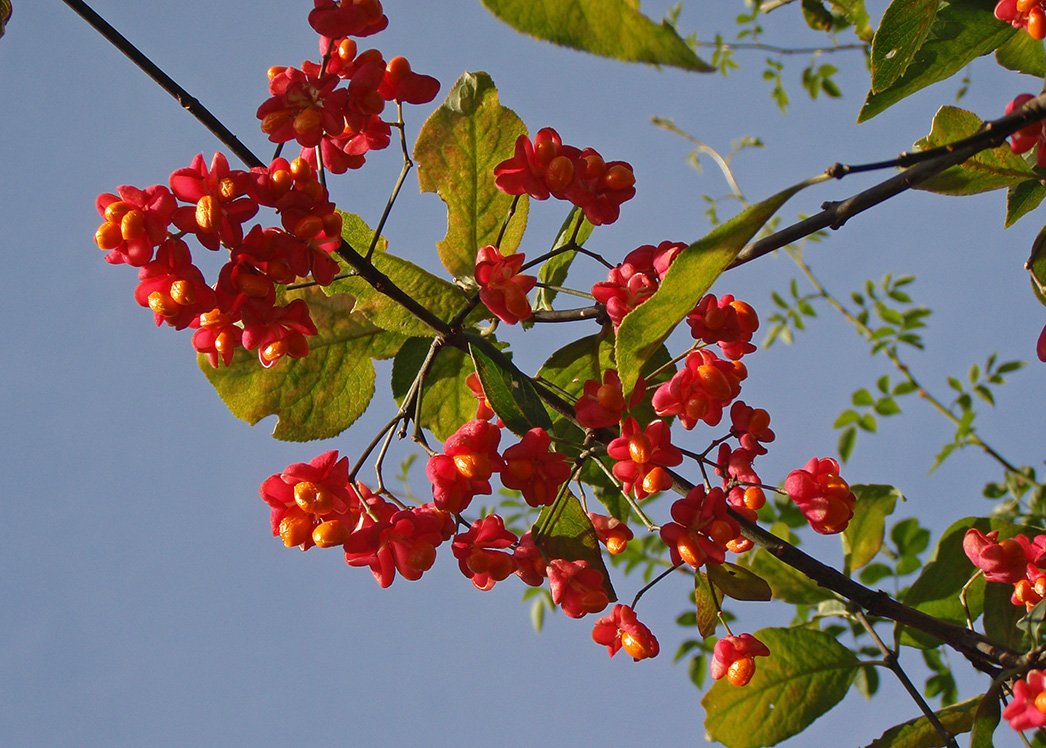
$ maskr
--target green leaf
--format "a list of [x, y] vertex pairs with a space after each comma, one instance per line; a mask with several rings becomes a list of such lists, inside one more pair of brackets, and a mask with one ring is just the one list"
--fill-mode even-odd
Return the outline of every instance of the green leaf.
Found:
[[279, 416], [273, 432], [274, 438], [289, 441], [306, 441], [336, 436], [353, 423], [366, 409], [374, 393], [375, 375], [372, 360], [392, 357], [405, 342], [401, 336], [378, 328], [352, 309], [351, 298], [344, 296], [328, 297], [314, 289], [286, 293], [284, 299], [305, 298], [309, 304], [311, 316], [318, 329], [318, 335], [309, 339], [310, 354], [302, 359], [285, 359], [268, 369], [262, 367], [254, 353], [239, 350], [230, 367], [212, 369], [203, 355], [198, 357], [200, 367], [235, 416], [253, 425], [269, 415]]
[[750, 206], [734, 218], [718, 226], [706, 236], [690, 245], [677, 256], [654, 294], [626, 316], [618, 330], [616, 345], [616, 359], [624, 392], [631, 392], [642, 367], [684, 317], [689, 313], [715, 280], [735, 258], [745, 245], [788, 199], [813, 181], [807, 181], [789, 188], [759, 203]]
[[[1008, 145], [1004, 144], [992, 149], [981, 151], [960, 165], [951, 167], [930, 179], [916, 186], [917, 189], [952, 195], [968, 195], [1017, 185], [1031, 178], [1037, 179], [1035, 173], [1021, 157], [1013, 153]], [[956, 107], [946, 106], [940, 108], [934, 118], [931, 133], [914, 144], [918, 151], [946, 145], [975, 133], [981, 128], [981, 120], [973, 113]]]
[[888, 87], [868, 94], [858, 118], [859, 122], [870, 119], [899, 101], [927, 86], [950, 77], [965, 67], [973, 60], [992, 51], [1007, 41], [1019, 31], [1011, 26], [1000, 23], [994, 17], [992, 4], [979, 0], [953, 0], [948, 4], [940, 8], [926, 41], [919, 49], [901, 77]]
[[1037, 297], [1046, 306], [1046, 227], [1043, 227], [1037, 236], [1033, 244], [1032, 252], [1025, 266], [1031, 275], [1033, 290], [1037, 290]]
[[538, 377], [552, 383], [575, 399], [582, 394], [585, 381], [590, 380], [601, 381], [603, 370], [614, 367], [613, 358], [613, 337], [601, 332], [572, 341], [552, 354], [539, 370]]
[[[454, 277], [471, 277], [474, 271], [476, 254], [481, 247], [494, 244], [514, 198], [498, 190], [494, 183], [493, 169], [502, 161], [512, 157], [517, 136], [527, 134], [524, 124], [514, 112], [500, 104], [497, 90], [488, 74], [478, 72], [462, 74], [443, 103], [428, 119], [417, 136], [414, 153], [422, 192], [436, 192], [448, 207], [448, 227], [446, 236], [437, 244], [441, 261]], [[500, 246], [503, 253], [510, 254], [519, 245], [526, 223], [529, 199], [522, 196]]]
[[536, 633], [540, 634], [543, 630], [546, 606], [544, 598], [539, 597], [534, 600], [531, 605], [530, 615], [532, 627]]
[[700, 59], [668, 23], [657, 24], [640, 12], [639, 3], [634, 0], [483, 0], [484, 6], [500, 19], [518, 31], [545, 41], [617, 60], [671, 66], [694, 72], [715, 72], [717, 68]]
[[[342, 218], [342, 237], [358, 254], [366, 255], [374, 236], [374, 232], [359, 215], [338, 210]], [[383, 237], [379, 236], [375, 246], [375, 251], [382, 253], [387, 252], [387, 240]]]
[[[935, 728], [925, 716], [921, 716], [890, 728], [877, 739], [868, 745], [867, 748], [927, 748], [946, 745]], [[970, 731], [974, 722], [974, 717], [982, 697], [978, 696], [940, 710], [936, 712], [938, 719], [948, 732], [954, 735]]]
[[532, 535], [535, 544], [547, 559], [564, 559], [570, 561], [585, 560], [590, 568], [597, 569], [603, 574], [605, 590], [611, 602], [617, 599], [604, 563], [598, 538], [590, 520], [576, 497], [568, 491], [558, 498], [556, 502], [542, 510], [533, 528]]
[[[410, 262], [394, 255], [375, 253], [371, 259], [373, 265], [406, 294], [444, 321], [449, 321], [464, 307], [468, 299], [460, 288], [431, 274]], [[408, 337], [432, 337], [436, 335], [436, 331], [420, 320], [391, 298], [376, 290], [361, 277], [348, 277], [336, 281], [322, 290], [329, 295], [348, 295], [356, 299], [355, 311], [361, 313], [377, 327]], [[482, 317], [485, 313], [481, 308], [478, 315]]]
[[720, 564], [712, 564], [706, 566], [707, 575], [719, 590], [726, 596], [736, 600], [747, 601], [769, 601], [772, 597], [772, 592], [769, 584], [756, 574], [741, 566], [728, 562]]
[[719, 608], [707, 574], [699, 569], [694, 577], [696, 613], [696, 624], [701, 637], [708, 637], [715, 633], [719, 620]]
[[510, 431], [521, 436], [534, 427], [551, 428], [552, 422], [532, 381], [513, 364], [510, 359], [486, 341], [470, 336], [469, 350], [490, 405]]
[[724, 679], [715, 683], [702, 700], [707, 713], [705, 724], [708, 735], [729, 748], [754, 748], [773, 745], [802, 731], [844, 697], [855, 677], [859, 666], [856, 656], [828, 633], [819, 630], [796, 628], [767, 628], [756, 632], [755, 636], [769, 648], [771, 657], [758, 659], [755, 673], [751, 681], [743, 688], [734, 687]]
[[[562, 286], [565, 281], [571, 264], [577, 253], [572, 250], [554, 255], [542, 264], [538, 274], [539, 282], [553, 286]], [[574, 207], [564, 221], [552, 248], [559, 248], [569, 243], [578, 220], [582, 221], [575, 241], [580, 246], [591, 236], [594, 226], [585, 218], [579, 208]], [[541, 287], [537, 290], [534, 307], [537, 310], [547, 310], [552, 308], [552, 302], [558, 293], [555, 289]]]
[[904, 73], [927, 38], [937, 13], [939, 0], [893, 0], [885, 12], [873, 39], [871, 51], [871, 90], [877, 93], [892, 85]]
[[0, 0], [0, 37], [3, 36], [6, 29], [6, 26], [12, 15], [13, 8], [11, 0]]
[[[439, 349], [430, 367], [422, 388], [422, 403], [419, 420], [421, 426], [428, 429], [442, 442], [464, 423], [475, 418], [477, 400], [464, 381], [474, 371], [472, 363], [460, 349], [444, 346]], [[391, 381], [393, 395], [397, 403], [401, 405], [428, 353], [433, 340], [425, 338], [409, 338], [394, 358]]]
[[982, 697], [975, 714], [971, 733], [970, 748], [994, 748], [993, 735], [1001, 719], [1001, 706], [998, 693], [991, 690]]
[[855, 406], [872, 406], [875, 401], [872, 395], [867, 389], [862, 388], [852, 393], [851, 400]]
[[875, 558], [882, 546], [885, 532], [885, 518], [893, 513], [898, 499], [904, 499], [896, 487], [885, 485], [854, 484], [850, 487], [856, 498], [854, 516], [842, 534], [842, 541], [844, 553], [844, 568], [848, 574], [863, 567]]
[[1046, 77], [1046, 54], [1043, 43], [1026, 33], [1017, 33], [1010, 40], [999, 47], [996, 51], [996, 60], [1001, 66], [1014, 71], [1027, 74], [1039, 79]]
[[748, 569], [768, 583], [772, 591], [772, 598], [798, 605], [815, 605], [825, 600], [835, 599], [834, 594], [821, 587], [800, 572], [780, 561], [763, 549], [759, 549], [740, 559]]
[[857, 434], [857, 429], [851, 426], [840, 435], [837, 446], [837, 450], [843, 463], [847, 462], [851, 456], [853, 451]]
[[1011, 603], [1012, 586], [1000, 583], [991, 583], [986, 585], [984, 604], [983, 622], [985, 634], [994, 641], [1018, 651], [1023, 651], [1024, 634], [1016, 625], [1026, 614], [1025, 606], [1016, 606]]

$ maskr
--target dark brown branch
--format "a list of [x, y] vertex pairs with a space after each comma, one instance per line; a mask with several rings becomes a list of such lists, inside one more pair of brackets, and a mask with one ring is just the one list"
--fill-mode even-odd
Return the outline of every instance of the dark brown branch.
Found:
[[821, 212], [785, 228], [749, 245], [741, 251], [729, 268], [736, 267], [826, 228], [837, 229], [844, 225], [849, 218], [926, 181], [953, 166], [959, 165], [980, 151], [1002, 144], [1008, 136], [1034, 122], [1046, 119], [1046, 94], [1041, 94], [1016, 112], [996, 120], [985, 122], [975, 135], [934, 150], [940, 153], [872, 187], [842, 201], [825, 203]]

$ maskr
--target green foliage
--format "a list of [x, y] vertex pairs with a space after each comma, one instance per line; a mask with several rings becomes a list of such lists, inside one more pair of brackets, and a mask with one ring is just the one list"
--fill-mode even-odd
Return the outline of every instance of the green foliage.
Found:
[[487, 398], [492, 408], [508, 429], [521, 436], [534, 427], [551, 428], [552, 422], [539, 395], [530, 378], [521, 372], [508, 357], [488, 342], [473, 336], [469, 343], [469, 350]]
[[[930, 31], [901, 76], [885, 88], [870, 90], [858, 118], [859, 122], [868, 120], [910, 95], [932, 84], [951, 77], [976, 58], [991, 52], [1006, 42], [1018, 32], [1015, 28], [1000, 23], [994, 18], [992, 5], [981, 0], [953, 0], [938, 10]], [[895, 32], [881, 26], [877, 33], [892, 36]]]
[[739, 559], [748, 569], [768, 583], [772, 591], [772, 598], [797, 605], [815, 605], [825, 600], [835, 599], [834, 594], [820, 586], [798, 571], [780, 561], [764, 549], [758, 549], [747, 553], [747, 558]]
[[2, 37], [6, 31], [6, 27], [11, 17], [13, 9], [12, 2], [11, 0], [0, 0], [0, 37]]
[[694, 72], [713, 72], [717, 69], [698, 57], [668, 22], [657, 24], [640, 12], [638, 3], [631, 0], [483, 0], [484, 6], [500, 19], [520, 32], [545, 41], [617, 60], [675, 67]]
[[1025, 265], [1031, 276], [1033, 288], [1040, 302], [1046, 305], [1046, 227], [1040, 231], [1033, 245], [1031, 254]]
[[707, 712], [705, 725], [709, 736], [730, 748], [755, 748], [773, 745], [802, 731], [844, 697], [860, 668], [854, 654], [827, 632], [804, 628], [768, 628], [753, 634], [771, 650], [771, 657], [757, 660], [756, 672], [747, 686], [738, 689], [724, 680], [715, 683], [701, 701]]
[[893, 0], [885, 12], [872, 41], [871, 54], [871, 91], [876, 92], [884, 90], [895, 83], [907, 69], [926, 40], [938, 10], [939, 0]]
[[[444, 102], [427, 120], [419, 133], [414, 152], [421, 191], [436, 192], [448, 207], [448, 227], [446, 237], [438, 243], [440, 259], [449, 272], [455, 277], [468, 277], [473, 274], [477, 251], [484, 246], [495, 244], [503, 221], [514, 198], [497, 189], [491, 176], [494, 166], [513, 156], [516, 137], [526, 133], [525, 125], [514, 112], [500, 104], [497, 90], [487, 73], [464, 73], [455, 84]], [[512, 253], [518, 245], [526, 224], [528, 198], [522, 195], [518, 201], [513, 219], [500, 245], [502, 253]]]
[[788, 199], [810, 183], [804, 182], [782, 191], [763, 201], [750, 206], [737, 216], [716, 228], [706, 236], [690, 245], [678, 255], [663, 279], [659, 288], [648, 300], [627, 315], [620, 326], [616, 343], [616, 358], [624, 392], [630, 392], [642, 368], [676, 326], [691, 310], [715, 280], [756, 233]]
[[867, 485], [855, 484], [850, 487], [856, 498], [854, 515], [842, 536], [844, 555], [844, 573], [851, 573], [867, 565], [877, 556], [883, 544], [886, 517], [893, 513], [898, 499], [904, 500], [901, 494], [895, 487], [884, 485]]
[[705, 571], [698, 570], [694, 577], [694, 597], [696, 613], [695, 624], [700, 635], [706, 638], [715, 633], [719, 620], [719, 599], [712, 585], [708, 572], [712, 567], [708, 566]]
[[253, 425], [270, 414], [279, 416], [272, 436], [285, 441], [307, 441], [335, 436], [347, 428], [364, 413], [374, 393], [375, 373], [372, 360], [391, 358], [405, 342], [402, 336], [379, 328], [353, 309], [351, 298], [343, 295], [327, 297], [315, 289], [285, 293], [283, 299], [305, 298], [319, 334], [309, 339], [310, 354], [298, 360], [286, 358], [270, 368], [261, 368], [254, 352], [238, 351], [230, 366], [213, 369], [202, 354], [198, 358], [200, 367], [233, 414]]
[[765, 580], [746, 568], [729, 562], [725, 562], [721, 564], [711, 564], [706, 566], [706, 574], [708, 578], [725, 596], [736, 600], [747, 601], [769, 601], [773, 595], [770, 586]]
[[916, 306], [904, 288], [914, 282], [914, 276], [902, 276], [895, 279], [892, 274], [887, 274], [880, 282], [878, 287], [870, 280], [865, 281], [864, 294], [854, 293], [851, 297], [858, 308], [855, 318], [867, 331], [867, 335], [871, 344], [870, 353], [875, 354], [885, 349], [894, 351], [902, 344], [922, 350], [924, 346], [921, 336], [916, 332], [926, 326], [923, 320], [930, 316], [931, 310], [922, 306]]
[[996, 50], [996, 61], [1002, 66], [1008, 69], [1030, 75], [1041, 80], [1046, 74], [1046, 51], [1041, 41], [1035, 39], [1026, 33], [1018, 33]]

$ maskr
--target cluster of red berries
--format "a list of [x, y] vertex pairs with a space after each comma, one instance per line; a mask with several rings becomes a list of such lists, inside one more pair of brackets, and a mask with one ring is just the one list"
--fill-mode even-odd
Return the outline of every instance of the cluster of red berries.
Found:
[[1009, 23], [1016, 28], [1025, 28], [1027, 32], [1033, 39], [1040, 40], [1046, 38], [1046, 11], [1042, 0], [999, 0], [994, 11], [995, 17], [1001, 21]]
[[1023, 605], [1029, 611], [1046, 597], [1046, 535], [1038, 535], [1031, 539], [1022, 534], [999, 541], [997, 529], [986, 534], [975, 528], [970, 528], [964, 536], [963, 548], [968, 558], [983, 574], [987, 581], [1014, 585], [1011, 601], [1014, 605]]
[[496, 246], [489, 245], [480, 249], [477, 254], [474, 276], [479, 287], [479, 299], [494, 315], [507, 324], [513, 324], [529, 318], [533, 312], [527, 295], [536, 284], [537, 280], [535, 276], [519, 274], [526, 255], [520, 252], [505, 257]]
[[[285, 356], [301, 358], [309, 352], [307, 337], [317, 333], [304, 300], [279, 303], [276, 287], [309, 277], [324, 286], [332, 281], [340, 267], [330, 254], [341, 244], [341, 218], [312, 168], [303, 160], [276, 159], [268, 166], [245, 171], [231, 169], [224, 156], [216, 153], [209, 166], [199, 154], [189, 167], [178, 169], [170, 176], [170, 188], [157, 184], [142, 190], [128, 185], [98, 196], [97, 207], [103, 219], [94, 239], [110, 264], [127, 264], [139, 268], [139, 284], [135, 292], [136, 301], [153, 312], [157, 325], [194, 329], [193, 346], [208, 358], [212, 366], [230, 363], [238, 347], [254, 351], [263, 365], [269, 367]], [[224, 246], [230, 253], [213, 287], [207, 284], [184, 239], [189, 234], [211, 251]], [[277, 211], [283, 228], [256, 225], [245, 232], [243, 224], [256, 214], [261, 205]]]
[[594, 225], [603, 225], [615, 222], [619, 216], [621, 204], [635, 196], [635, 178], [631, 165], [622, 161], [605, 161], [597, 151], [591, 148], [580, 149], [563, 144], [559, 135], [553, 128], [545, 128], [539, 131], [532, 142], [525, 134], [517, 137], [514, 156], [498, 164], [494, 169], [495, 183], [499, 189], [510, 195], [526, 194], [537, 200], [545, 200], [551, 196], [568, 201], [582, 210], [588, 221]]
[[[389, 145], [391, 126], [380, 118], [387, 102], [428, 103], [440, 88], [436, 79], [415, 73], [401, 56], [387, 62], [376, 49], [359, 53], [351, 36], [370, 36], [389, 24], [379, 0], [316, 0], [308, 21], [321, 36], [322, 62], [304, 62], [301, 68], [270, 68], [270, 98], [257, 110], [263, 129], [275, 143], [295, 139], [303, 146], [302, 155], [292, 161], [277, 157], [268, 167], [246, 171], [230, 169], [224, 155], [216, 154], [208, 168], [202, 156], [170, 176], [170, 187], [155, 185], [144, 190], [126, 185], [98, 197], [97, 206], [103, 220], [94, 238], [110, 263], [139, 267], [138, 304], [153, 310], [157, 325], [194, 329], [193, 346], [215, 367], [230, 364], [238, 348], [256, 351], [262, 366], [270, 367], [284, 357], [301, 358], [309, 353], [308, 337], [318, 334], [305, 301], [298, 299], [283, 304], [277, 288], [309, 277], [318, 285], [330, 285], [340, 267], [331, 255], [341, 244], [341, 218], [318, 176], [320, 167], [338, 173], [363, 165], [365, 152]], [[190, 233], [208, 250], [228, 249], [230, 256], [212, 286], [207, 283], [183, 238]], [[243, 226], [261, 207], [272, 208], [280, 217], [282, 228], [255, 226], [246, 231]]]
[[[1035, 155], [1036, 165], [1040, 167], [1046, 167], [1046, 148], [1043, 147], [1046, 142], [1046, 123], [1040, 122], [1035, 122], [1018, 131], [1011, 136], [1010, 142], [1011, 150], [1015, 153], [1022, 154], [1037, 148]], [[1031, 94], [1026, 93], [1017, 96], [1007, 104], [1005, 114], [1009, 115], [1018, 110], [1035, 97]]]
[[433, 100], [441, 87], [435, 78], [414, 72], [405, 57], [395, 57], [387, 62], [379, 50], [360, 51], [352, 36], [368, 36], [386, 28], [389, 23], [378, 0], [366, 0], [336, 4], [331, 0], [318, 0], [308, 20], [320, 36], [321, 62], [304, 61], [300, 68], [277, 66], [268, 70], [270, 98], [259, 107], [257, 113], [262, 129], [272, 142], [282, 143], [295, 139], [302, 147], [302, 156], [316, 169], [322, 159], [324, 168], [336, 174], [362, 167], [367, 152], [387, 148], [391, 139], [391, 127], [381, 116], [388, 102], [423, 104]]

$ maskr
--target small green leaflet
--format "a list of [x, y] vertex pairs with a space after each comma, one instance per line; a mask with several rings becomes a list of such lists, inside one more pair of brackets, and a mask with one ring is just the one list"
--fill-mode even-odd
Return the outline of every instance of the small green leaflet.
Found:
[[[877, 739], [868, 745], [867, 748], [925, 748], [944, 745], [938, 732], [925, 716], [921, 716], [890, 728]], [[982, 698], [978, 696], [942, 709], [935, 714], [949, 732], [956, 735], [971, 731], [974, 723], [974, 717]]]

